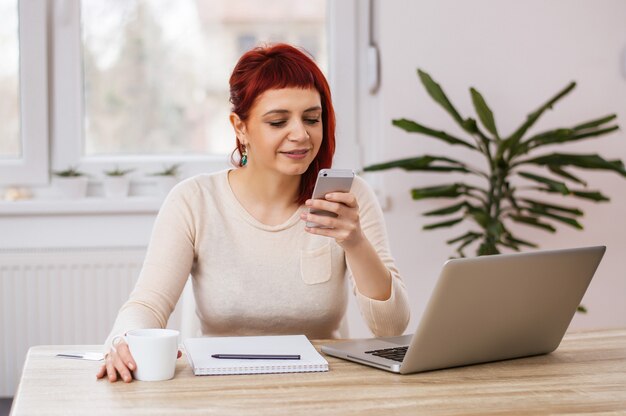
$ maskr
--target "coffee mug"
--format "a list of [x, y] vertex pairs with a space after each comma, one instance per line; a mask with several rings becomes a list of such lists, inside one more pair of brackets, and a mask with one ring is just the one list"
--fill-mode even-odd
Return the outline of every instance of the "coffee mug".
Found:
[[136, 380], [145, 381], [155, 381], [168, 380], [174, 377], [178, 351], [178, 343], [179, 331], [168, 329], [154, 328], [156, 329], [139, 329], [128, 331], [124, 338], [129, 347], [130, 351], [137, 366], [133, 372], [133, 376]]

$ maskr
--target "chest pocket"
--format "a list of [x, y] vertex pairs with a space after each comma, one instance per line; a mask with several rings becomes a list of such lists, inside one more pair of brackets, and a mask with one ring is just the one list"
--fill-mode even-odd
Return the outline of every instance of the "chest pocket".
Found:
[[329, 243], [312, 250], [301, 250], [300, 259], [300, 269], [303, 282], [310, 285], [323, 283], [330, 280], [332, 270], [331, 265], [332, 258], [331, 255], [331, 245]]

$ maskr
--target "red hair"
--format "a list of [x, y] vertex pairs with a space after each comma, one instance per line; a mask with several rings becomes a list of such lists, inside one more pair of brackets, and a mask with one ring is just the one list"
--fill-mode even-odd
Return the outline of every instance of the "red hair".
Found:
[[[322, 72], [311, 58], [295, 47], [285, 44], [275, 44], [268, 46], [255, 48], [242, 55], [235, 67], [230, 78], [230, 101], [233, 105], [232, 110], [244, 122], [248, 119], [251, 109], [257, 98], [264, 92], [271, 89], [295, 88], [310, 89], [316, 89], [320, 96], [322, 110], [323, 138], [320, 148], [315, 158], [301, 177], [299, 192], [296, 200], [297, 204], [303, 204], [312, 194], [319, 169], [330, 168], [335, 149], [335, 116], [328, 83]], [[241, 166], [241, 158], [243, 150], [242, 145], [237, 138], [236, 148], [231, 155], [231, 162], [236, 166]], [[239, 152], [239, 161], [235, 161], [234, 154]]]

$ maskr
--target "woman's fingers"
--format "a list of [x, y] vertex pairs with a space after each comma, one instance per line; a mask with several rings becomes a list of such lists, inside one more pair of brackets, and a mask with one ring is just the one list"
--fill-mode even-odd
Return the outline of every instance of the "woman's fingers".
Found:
[[318, 215], [311, 213], [302, 213], [301, 216], [302, 219], [319, 225], [324, 227], [331, 228], [336, 228], [338, 221], [335, 217], [331, 217], [322, 215]]
[[108, 378], [110, 382], [115, 382], [117, 379], [117, 373], [113, 363], [113, 359], [111, 358], [111, 354], [109, 354], [106, 360], [106, 365], [105, 363], [107, 374], [108, 374]]
[[123, 341], [117, 344], [115, 348], [115, 352], [112, 352], [114, 364], [115, 368], [124, 382], [131, 382], [133, 378], [131, 372], [133, 370], [136, 368], [136, 364], [133, 358], [127, 343]]
[[117, 371], [124, 382], [128, 383], [132, 381], [132, 376], [127, 366], [120, 356], [119, 354], [115, 357], [114, 362], [115, 370]]
[[338, 214], [341, 208], [341, 204], [337, 202], [333, 202], [320, 199], [315, 199], [306, 201], [306, 206], [312, 209], [332, 212]]
[[98, 378], [96, 379], [100, 379], [103, 378], [106, 374], [106, 364], [103, 364], [98, 372], [96, 376]]
[[120, 342], [116, 347], [117, 355], [125, 366], [133, 372], [136, 368], [136, 363], [133, 358], [127, 343], [125, 342]]
[[348, 193], [340, 192], [333, 192], [325, 195], [325, 200], [337, 202], [345, 205], [351, 208], [357, 208], [357, 200], [353, 193], [347, 192]]

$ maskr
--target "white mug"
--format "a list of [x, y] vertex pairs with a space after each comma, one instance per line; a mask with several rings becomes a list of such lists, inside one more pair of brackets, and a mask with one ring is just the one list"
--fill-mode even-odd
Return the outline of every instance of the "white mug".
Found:
[[132, 356], [137, 366], [133, 372], [133, 376], [136, 380], [145, 381], [155, 381], [168, 380], [174, 377], [178, 351], [178, 343], [179, 331], [168, 329], [153, 328], [155, 329], [138, 329], [129, 331], [124, 337], [129, 347]]

